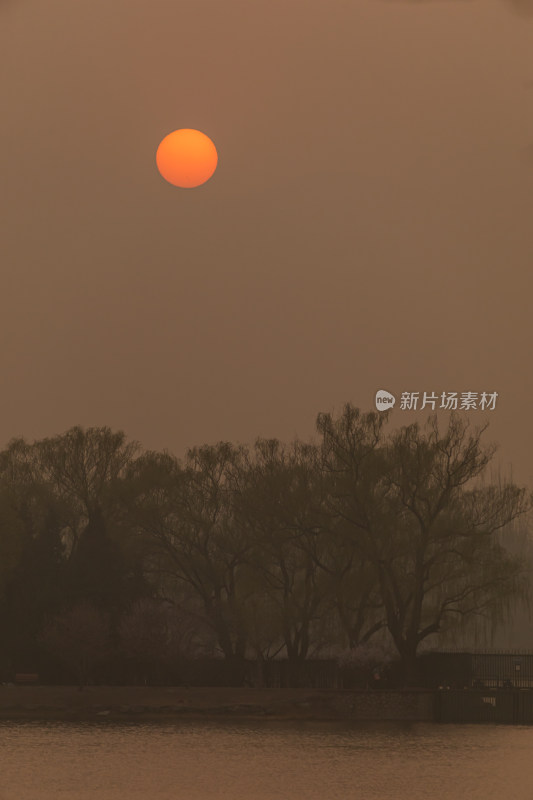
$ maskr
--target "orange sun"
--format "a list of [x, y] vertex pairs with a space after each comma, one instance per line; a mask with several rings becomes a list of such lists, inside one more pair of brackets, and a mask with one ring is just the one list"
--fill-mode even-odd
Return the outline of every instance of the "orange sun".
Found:
[[165, 180], [174, 185], [183, 188], [190, 188], [199, 186], [206, 182], [213, 174], [217, 166], [218, 158], [217, 151], [211, 139], [200, 131], [192, 129], [178, 129], [167, 135], [160, 143], [156, 155], [156, 161], [159, 172]]

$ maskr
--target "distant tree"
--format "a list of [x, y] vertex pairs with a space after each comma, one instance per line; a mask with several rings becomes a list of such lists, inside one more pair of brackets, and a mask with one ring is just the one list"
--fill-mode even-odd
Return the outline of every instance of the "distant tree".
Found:
[[10, 501], [9, 493], [4, 486], [0, 491], [0, 605], [5, 597], [5, 592], [13, 571], [21, 559], [24, 548], [24, 528], [23, 523]]
[[127, 613], [122, 618], [119, 627], [119, 645], [121, 650], [133, 667], [137, 677], [137, 681], [142, 680], [145, 684], [158, 679], [163, 664], [167, 656], [168, 639], [167, 620], [167, 606], [160, 601], [149, 598], [143, 598], [136, 601]]
[[110, 628], [108, 616], [87, 602], [83, 602], [71, 609], [48, 620], [44, 625], [40, 637], [40, 641], [54, 659], [65, 664], [76, 678], [80, 690], [94, 679], [94, 670], [111, 652]]
[[126, 500], [131, 527], [145, 544], [145, 565], [156, 575], [165, 580], [159, 582], [171, 598], [174, 593], [179, 595], [184, 585], [189, 587], [201, 602], [205, 621], [211, 628], [226, 659], [234, 664], [236, 676], [243, 670], [247, 641], [242, 602], [243, 570], [251, 544], [246, 531], [236, 523], [232, 510], [232, 480], [243, 451], [227, 443], [190, 449], [183, 465], [168, 454], [144, 454], [132, 466], [125, 480]]
[[[326, 423], [334, 424], [327, 415], [319, 415], [317, 426], [323, 437], [318, 458], [320, 481], [314, 488], [310, 502], [315, 511], [314, 535], [308, 539], [311, 554], [321, 569], [329, 576], [332, 588], [332, 610], [342, 633], [339, 644], [352, 650], [359, 649], [386, 627], [387, 623], [375, 570], [371, 558], [363, 548], [354, 546], [353, 531], [341, 498], [347, 499], [357, 480], [370, 508], [379, 503], [379, 471], [369, 460], [380, 440], [383, 418], [370, 416], [364, 419], [356, 433], [353, 429], [353, 416], [348, 411], [336, 422], [335, 433], [349, 445], [346, 454], [337, 446], [333, 455], [332, 444]], [[362, 466], [360, 471], [352, 474], [353, 466], [349, 461], [355, 450]]]
[[66, 509], [66, 523], [63, 530], [68, 561], [68, 602], [72, 604], [86, 600], [113, 614], [133, 601], [136, 594], [146, 590], [135, 568], [135, 558], [128, 549], [128, 540], [123, 536], [117, 486], [140, 448], [136, 442], [127, 443], [124, 432], [113, 432], [108, 428], [90, 428], [86, 430], [78, 426], [59, 436], [39, 441], [36, 445], [42, 475]]
[[250, 575], [250, 584], [255, 584], [245, 605], [249, 625], [253, 611], [255, 651], [264, 658], [264, 649], [259, 646], [261, 638], [269, 651], [279, 652], [281, 644], [288, 657], [296, 682], [300, 664], [312, 653], [316, 653], [328, 643], [328, 616], [331, 611], [332, 581], [330, 576], [320, 568], [310, 552], [310, 540], [318, 523], [313, 502], [319, 479], [317, 453], [313, 446], [297, 441], [286, 447], [278, 440], [258, 439], [241, 480], [237, 511], [242, 517], [242, 527], [248, 530], [252, 546], [248, 559], [253, 569]]
[[4, 603], [0, 604], [3, 614], [3, 643], [5, 650], [9, 651], [11, 664], [18, 664], [18, 669], [35, 669], [39, 659], [39, 648], [36, 642], [37, 635], [46, 616], [58, 612], [63, 605], [65, 590], [65, 577], [63, 557], [63, 549], [59, 531], [51, 514], [44, 518], [42, 530], [26, 541], [19, 561], [11, 572], [5, 593]]
[[0, 601], [12, 571], [21, 558], [26, 544], [32, 537], [42, 518], [43, 509], [42, 505], [36, 509], [36, 500], [38, 483], [35, 473], [35, 462], [33, 450], [23, 439], [13, 439], [7, 448], [0, 453]]
[[183, 660], [193, 658], [199, 654], [197, 638], [198, 628], [193, 616], [167, 601], [156, 598], [145, 597], [137, 600], [123, 617], [119, 627], [119, 644], [121, 652], [126, 656], [136, 674], [137, 680], [145, 683], [160, 682], [165, 675], [176, 674]]
[[324, 467], [330, 474], [329, 506], [357, 555], [367, 561], [374, 574], [384, 607], [388, 629], [403, 661], [406, 683], [413, 685], [417, 680], [416, 654], [421, 641], [470, 615], [498, 613], [508, 597], [523, 591], [523, 566], [519, 559], [511, 557], [497, 540], [496, 533], [512, 520], [526, 512], [530, 504], [525, 491], [511, 484], [483, 485], [479, 481], [495, 450], [481, 445], [483, 429], [474, 431], [457, 415], [451, 416], [447, 431], [441, 433], [436, 416], [430, 419], [425, 429], [416, 424], [403, 428], [385, 439], [382, 429], [386, 417], [374, 413], [364, 415], [348, 404], [339, 420], [327, 414], [318, 415], [317, 427], [323, 438]]
[[98, 523], [102, 519], [109, 525], [116, 510], [115, 483], [123, 474], [139, 450], [138, 442], [127, 442], [123, 431], [113, 432], [108, 427], [84, 429], [77, 425], [64, 434], [41, 440], [35, 444], [38, 453], [40, 469], [44, 478], [53, 488], [57, 496], [63, 499], [70, 509], [70, 518], [67, 530], [67, 549], [69, 554], [74, 552], [83, 533], [95, 517]]
[[88, 523], [79, 538], [68, 565], [68, 595], [71, 602], [78, 603], [86, 601], [103, 610], [113, 613], [124, 607], [129, 600], [128, 591], [127, 569], [124, 557], [117, 542], [110, 537], [102, 513], [97, 509], [93, 509]]
[[0, 633], [5, 667], [10, 671], [17, 668], [35, 668], [38, 660], [36, 637], [45, 615], [58, 612], [64, 590], [63, 548], [61, 537], [63, 522], [63, 507], [39, 473], [35, 448], [21, 439], [15, 439], [0, 454], [0, 551], [9, 543], [9, 561], [0, 555], [0, 563], [7, 568], [0, 580]]

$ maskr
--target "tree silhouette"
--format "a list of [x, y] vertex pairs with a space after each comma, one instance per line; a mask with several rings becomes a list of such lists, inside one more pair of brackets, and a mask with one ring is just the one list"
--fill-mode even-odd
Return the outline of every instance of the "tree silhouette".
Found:
[[457, 415], [452, 415], [447, 430], [441, 434], [436, 417], [431, 418], [423, 430], [417, 423], [401, 429], [386, 439], [382, 433], [386, 417], [373, 413], [364, 415], [348, 404], [342, 416], [334, 421], [330, 415], [319, 415], [317, 426], [323, 437], [324, 465], [330, 476], [330, 510], [339, 520], [343, 535], [358, 556], [368, 561], [378, 585], [386, 616], [387, 626], [404, 664], [405, 681], [411, 685], [417, 681], [416, 653], [421, 641], [470, 615], [497, 613], [506, 599], [523, 591], [524, 564], [506, 552], [497, 539], [496, 532], [528, 510], [530, 503], [525, 492], [512, 484], [482, 485], [477, 482], [494, 454], [494, 449], [480, 444], [484, 429], [474, 431]]

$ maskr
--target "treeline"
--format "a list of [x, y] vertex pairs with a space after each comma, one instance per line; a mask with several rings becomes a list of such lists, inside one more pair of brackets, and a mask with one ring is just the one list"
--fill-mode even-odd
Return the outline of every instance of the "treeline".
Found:
[[532, 507], [527, 491], [509, 482], [490, 483], [483, 480], [495, 449], [482, 443], [483, 430], [473, 430], [458, 415], [451, 415], [444, 431], [436, 419], [387, 432], [388, 414], [364, 413], [348, 404], [340, 415], [318, 414], [316, 442], [258, 440], [252, 447], [223, 443], [190, 449], [182, 460], [166, 452], [143, 452], [138, 444], [107, 428], [74, 428], [61, 435], [30, 443], [16, 438], [0, 455], [0, 679], [11, 680], [16, 672], [37, 671], [50, 682], [103, 680], [117, 683], [180, 680], [180, 664], [209, 656], [221, 656], [234, 683], [243, 679], [246, 661], [255, 660], [260, 683], [262, 663], [284, 656], [294, 668], [322, 654], [354, 653], [385, 634], [398, 652], [407, 685], [416, 683], [416, 655], [421, 642], [482, 616], [495, 618], [528, 590], [526, 564], [504, 546], [500, 532]]

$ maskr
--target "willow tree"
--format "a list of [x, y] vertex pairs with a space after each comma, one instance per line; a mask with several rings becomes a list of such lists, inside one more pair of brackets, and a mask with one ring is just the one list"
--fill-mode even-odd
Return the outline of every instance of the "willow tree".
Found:
[[531, 507], [526, 491], [508, 482], [493, 484], [481, 482], [496, 449], [481, 442], [486, 427], [474, 430], [459, 415], [451, 415], [446, 430], [441, 431], [436, 415], [423, 427], [415, 423], [386, 436], [384, 428], [387, 415], [364, 414], [348, 404], [338, 420], [327, 414], [318, 415], [317, 426], [321, 434], [324, 471], [330, 476], [329, 507], [355, 554], [367, 563], [379, 588], [388, 629], [403, 662], [406, 683], [411, 685], [417, 682], [416, 654], [422, 641], [476, 615], [497, 615], [509, 599], [524, 591], [524, 564], [509, 554], [499, 540], [497, 533]]

